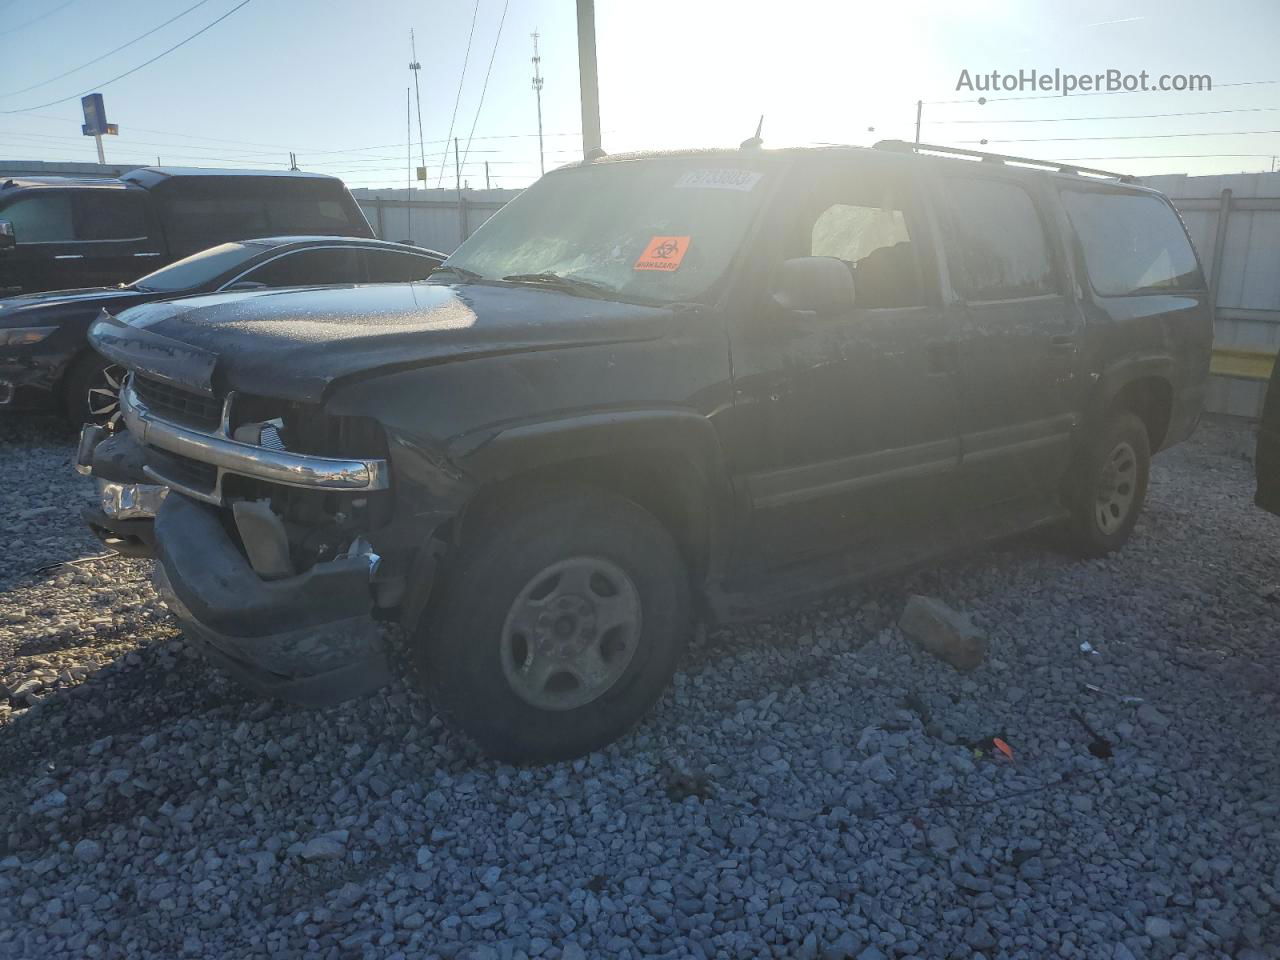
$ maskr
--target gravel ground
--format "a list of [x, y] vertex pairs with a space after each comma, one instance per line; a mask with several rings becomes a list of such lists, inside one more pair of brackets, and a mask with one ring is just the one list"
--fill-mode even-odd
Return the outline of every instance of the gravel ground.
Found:
[[[0, 685], [0, 828], [0, 956], [45, 957], [712, 957], [1280, 957], [1280, 592], [1280, 521], [1252, 508], [1247, 436], [1216, 424], [1156, 461], [1148, 509], [1129, 548], [1108, 561], [1073, 562], [1031, 539], [968, 556], [767, 622], [713, 632], [697, 641], [668, 695], [641, 728], [610, 749], [574, 763], [532, 770], [493, 764], [440, 728], [420, 696], [403, 685], [321, 713], [253, 699], [191, 652], [154, 598], [145, 561], [65, 562], [102, 552], [73, 516], [89, 485], [69, 470], [73, 437], [54, 424], [0, 424]], [[912, 649], [893, 625], [909, 593], [932, 594], [971, 614], [992, 640], [988, 664], [967, 676]], [[989, 750], [993, 735], [1012, 746], [1013, 761]]]

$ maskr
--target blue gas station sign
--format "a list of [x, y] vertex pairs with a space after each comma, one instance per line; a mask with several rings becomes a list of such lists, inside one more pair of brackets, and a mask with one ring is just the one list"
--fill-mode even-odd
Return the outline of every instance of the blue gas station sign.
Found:
[[92, 93], [81, 98], [83, 113], [85, 122], [82, 126], [82, 133], [87, 136], [98, 136], [118, 133], [118, 125], [107, 123], [103, 98], [100, 93]]

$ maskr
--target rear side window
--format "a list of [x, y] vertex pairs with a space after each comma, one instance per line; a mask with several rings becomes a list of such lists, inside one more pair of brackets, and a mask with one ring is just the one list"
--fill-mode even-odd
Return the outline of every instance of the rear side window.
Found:
[[328, 248], [308, 250], [287, 254], [249, 272], [243, 279], [262, 283], [272, 287], [288, 286], [361, 283], [364, 279], [362, 251], [349, 248]]
[[19, 198], [0, 210], [0, 219], [8, 220], [13, 226], [17, 244], [34, 243], [67, 242], [75, 240], [72, 202], [71, 195], [64, 193], [48, 193]]
[[262, 201], [258, 199], [214, 198], [195, 198], [178, 196], [162, 199], [162, 207], [166, 230], [172, 251], [181, 256], [223, 242], [257, 238], [271, 235]]
[[953, 286], [964, 299], [972, 301], [1000, 300], [1058, 293], [1050, 252], [1042, 223], [1030, 195], [1018, 183], [974, 178], [948, 178], [943, 202], [942, 230]]
[[382, 251], [370, 249], [365, 251], [368, 270], [368, 281], [373, 283], [413, 281], [424, 279], [439, 265], [435, 260], [422, 256], [394, 251]]
[[88, 190], [80, 193], [78, 199], [80, 213], [78, 235], [79, 239], [88, 241], [129, 240], [146, 239], [148, 232], [146, 202], [142, 196], [134, 192], [98, 190]]
[[1203, 289], [1205, 284], [1189, 241], [1174, 211], [1159, 197], [1095, 191], [1062, 191], [1063, 202], [1082, 249], [1086, 268], [1093, 287], [1099, 295], [1127, 295]]

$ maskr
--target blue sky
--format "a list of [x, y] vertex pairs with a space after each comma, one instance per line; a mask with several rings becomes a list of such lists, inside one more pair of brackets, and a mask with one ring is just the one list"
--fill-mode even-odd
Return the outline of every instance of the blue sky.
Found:
[[[765, 113], [766, 146], [912, 137], [916, 99], [924, 99], [923, 139], [1011, 153], [1048, 158], [1096, 158], [1095, 165], [1139, 173], [1210, 173], [1270, 169], [1280, 132], [1280, 5], [1273, 0], [1076, 2], [1053, 0], [898, 0], [872, 3], [793, 0], [783, 6], [702, 0], [663, 4], [597, 0], [602, 116], [606, 150], [736, 145]], [[404, 186], [406, 158], [405, 101], [410, 27], [417, 33], [427, 165], [435, 185], [449, 128], [465, 145], [474, 127], [464, 178], [483, 187], [485, 159], [497, 186], [524, 186], [538, 173], [535, 105], [530, 83], [531, 32], [540, 31], [548, 168], [578, 156], [580, 130], [574, 3], [570, 0], [510, 0], [499, 36], [504, 0], [455, 0], [451, 4], [382, 0], [255, 0], [170, 55], [114, 84], [97, 85], [149, 59], [232, 9], [241, 0], [209, 0], [148, 38], [53, 83], [40, 83], [128, 42], [197, 2], [186, 0], [0, 0], [0, 95], [0, 128], [0, 159], [93, 160], [93, 141], [79, 135], [79, 93], [99, 88], [122, 135], [107, 140], [109, 161], [224, 166], [283, 167], [294, 150], [302, 167], [341, 175], [353, 186]], [[1216, 87], [1210, 92], [996, 99], [982, 106], [955, 85], [961, 72], [1054, 70], [1082, 73], [1101, 71], [1208, 74]], [[465, 79], [458, 89], [473, 12], [478, 10]], [[416, 114], [411, 151], [418, 164]], [[452, 156], [443, 182], [452, 186]]]

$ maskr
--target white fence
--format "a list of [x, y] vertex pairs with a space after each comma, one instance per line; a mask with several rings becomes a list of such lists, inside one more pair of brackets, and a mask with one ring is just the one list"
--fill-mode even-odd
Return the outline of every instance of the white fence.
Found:
[[[354, 190], [353, 194], [380, 239], [411, 243], [447, 253], [451, 252], [484, 222], [520, 191], [513, 190], [463, 191], [460, 199], [453, 191], [415, 191], [406, 199], [406, 191], [384, 191]], [[429, 194], [430, 199], [417, 199], [423, 193]]]
[[1209, 411], [1253, 418], [1259, 417], [1267, 383], [1258, 377], [1269, 367], [1266, 354], [1274, 355], [1280, 347], [1280, 172], [1196, 177], [1181, 175], [1142, 178], [1142, 182], [1167, 194], [1181, 213], [1206, 271], [1216, 307], [1214, 372], [1206, 402]]

